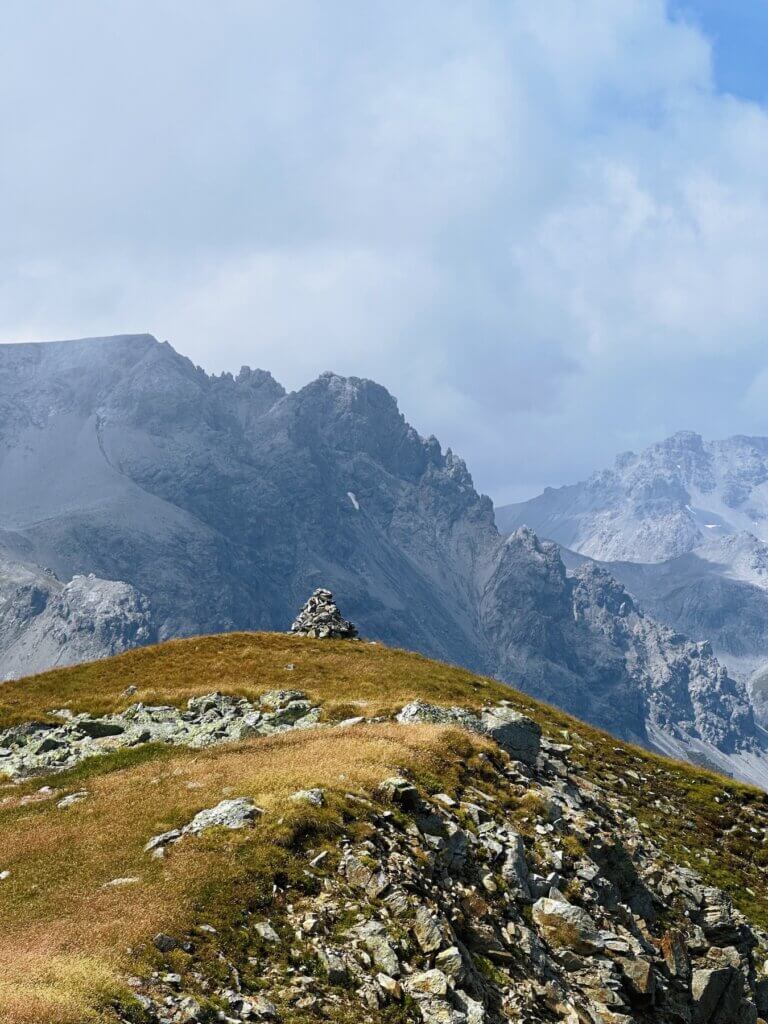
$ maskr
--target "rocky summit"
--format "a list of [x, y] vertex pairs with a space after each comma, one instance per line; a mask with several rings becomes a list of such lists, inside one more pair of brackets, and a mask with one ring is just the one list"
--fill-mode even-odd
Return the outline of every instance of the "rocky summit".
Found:
[[321, 639], [348, 639], [357, 637], [357, 629], [351, 622], [343, 618], [329, 590], [320, 588], [314, 591], [301, 610], [291, 627], [291, 633]]
[[301, 636], [236, 634], [179, 641], [5, 685], [0, 692], [0, 725], [15, 768], [0, 789], [0, 1020], [9, 1024], [311, 1024], [743, 1024], [763, 1024], [768, 1017], [768, 851], [768, 795], [632, 747], [496, 682], [404, 652], [367, 644], [309, 644]]

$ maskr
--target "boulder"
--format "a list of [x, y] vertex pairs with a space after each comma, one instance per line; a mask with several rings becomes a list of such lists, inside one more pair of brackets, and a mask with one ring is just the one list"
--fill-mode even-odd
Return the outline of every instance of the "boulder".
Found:
[[540, 726], [530, 718], [505, 706], [497, 706], [484, 711], [480, 719], [482, 729], [496, 741], [512, 758], [530, 765], [535, 765], [540, 749], [542, 731]]
[[183, 834], [198, 834], [206, 830], [216, 827], [221, 827], [234, 830], [244, 828], [252, 824], [262, 812], [253, 801], [247, 798], [240, 797], [224, 800], [212, 808], [206, 809], [200, 812], [181, 830]]
[[620, 958], [617, 962], [622, 972], [625, 985], [631, 999], [638, 1002], [652, 1002], [656, 991], [656, 980], [652, 964], [647, 960], [638, 957], [632, 959]]
[[293, 793], [290, 798], [294, 802], [301, 803], [305, 803], [315, 807], [323, 807], [325, 803], [325, 796], [323, 788], [310, 788], [312, 789], [300, 790]]
[[259, 937], [264, 941], [274, 944], [280, 944], [280, 937], [269, 921], [265, 921], [254, 923], [254, 930]]
[[430, 704], [420, 700], [411, 702], [403, 707], [396, 717], [396, 721], [402, 724], [415, 724], [420, 723], [442, 725], [457, 725], [475, 731], [480, 731], [480, 721], [478, 716], [471, 711], [458, 707], [444, 707]]
[[694, 1005], [694, 1024], [732, 1024], [741, 1001], [742, 987], [741, 978], [737, 969], [730, 965], [720, 967], [695, 969], [693, 973], [691, 983], [691, 992]]
[[417, 998], [421, 995], [443, 997], [448, 993], [448, 980], [445, 974], [438, 969], [432, 969], [427, 971], [413, 974], [408, 980], [408, 991]]
[[567, 902], [543, 897], [536, 902], [532, 908], [533, 918], [540, 934], [551, 947], [569, 949], [585, 954], [593, 953], [604, 945], [599, 936], [597, 927], [593, 919], [585, 910]]

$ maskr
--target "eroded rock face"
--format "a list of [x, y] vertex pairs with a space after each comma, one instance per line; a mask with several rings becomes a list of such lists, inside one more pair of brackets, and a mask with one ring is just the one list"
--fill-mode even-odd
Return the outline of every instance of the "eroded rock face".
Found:
[[334, 601], [331, 591], [320, 588], [314, 591], [291, 626], [291, 633], [318, 639], [351, 639], [357, 637], [357, 628], [349, 621], [344, 619]]
[[51, 573], [3, 558], [0, 549], [0, 682], [20, 676], [115, 655], [134, 647], [156, 642], [157, 632], [148, 599], [127, 583], [78, 575], [65, 585]]

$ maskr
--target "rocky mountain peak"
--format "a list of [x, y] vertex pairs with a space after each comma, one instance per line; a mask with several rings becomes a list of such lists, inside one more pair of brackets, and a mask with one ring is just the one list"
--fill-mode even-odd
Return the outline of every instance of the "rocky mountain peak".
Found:
[[0, 681], [45, 670], [55, 665], [60, 666], [107, 657], [157, 640], [157, 626], [148, 600], [132, 586], [123, 582], [100, 579], [93, 574], [77, 575], [65, 585], [52, 572], [20, 564], [0, 556]]
[[[523, 527], [506, 541], [496, 532], [490, 500], [477, 494], [464, 461], [432, 437], [423, 438], [408, 424], [388, 390], [372, 381], [328, 373], [289, 395], [263, 370], [211, 377], [165, 345], [147, 337], [137, 342], [64, 346], [78, 398], [66, 407], [49, 403], [63, 390], [58, 369], [40, 354], [34, 383], [5, 391], [4, 366], [18, 359], [11, 346], [0, 346], [0, 393], [8, 407], [0, 422], [0, 505], [14, 558], [32, 565], [51, 565], [63, 580], [91, 571], [99, 578], [121, 580], [151, 601], [153, 629], [162, 637], [251, 629], [285, 630], [297, 606], [319, 583], [344, 596], [345, 610], [367, 636], [495, 675], [627, 737], [650, 743], [647, 726], [654, 721], [678, 742], [686, 722], [696, 743], [716, 741], [737, 749], [738, 693], [731, 700], [727, 674], [694, 670], [669, 636], [658, 634], [611, 578], [595, 572], [570, 581], [556, 545]], [[718, 727], [695, 711], [717, 692], [727, 695]], [[606, 507], [618, 486], [616, 473], [610, 487], [587, 494], [582, 507]], [[660, 691], [666, 686], [677, 693], [662, 715]], [[717, 697], [713, 696], [706, 711], [717, 717]], [[36, 606], [37, 590], [19, 605]]]
[[658, 562], [673, 558], [734, 533], [748, 531], [768, 543], [768, 498], [764, 486], [768, 480], [768, 440], [736, 436], [722, 441], [709, 442], [693, 431], [681, 431], [639, 453], [622, 453], [612, 469], [598, 472], [584, 482], [559, 488], [548, 488], [535, 499], [497, 510], [497, 523], [506, 532], [525, 522], [545, 536], [577, 552], [605, 561]]
[[610, 615], [624, 617], [635, 610], [634, 602], [624, 586], [613, 576], [604, 569], [591, 562], [585, 562], [574, 570], [573, 577], [576, 583], [576, 592], [584, 598], [588, 604], [604, 609]]

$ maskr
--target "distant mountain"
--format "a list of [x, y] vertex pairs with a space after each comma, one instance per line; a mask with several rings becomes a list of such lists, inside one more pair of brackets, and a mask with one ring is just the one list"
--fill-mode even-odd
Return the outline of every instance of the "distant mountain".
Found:
[[[33, 345], [0, 346], [0, 526], [6, 557], [28, 567], [50, 567], [61, 581], [93, 573], [101, 580], [122, 581], [147, 602], [148, 628], [160, 638], [242, 629], [287, 629], [309, 592], [319, 585], [331, 588], [363, 635], [496, 675], [634, 741], [687, 753], [763, 783], [768, 777], [746, 695], [707, 652], [639, 613], [628, 594], [605, 572], [589, 569], [569, 579], [557, 549], [522, 529], [505, 542], [496, 529], [491, 501], [477, 494], [464, 462], [409, 426], [386, 389], [370, 381], [327, 373], [290, 395], [264, 370], [211, 376], [148, 335]], [[27, 670], [12, 659], [0, 629], [0, 675]], [[8, 620], [18, 615], [18, 600], [9, 601], [2, 615]]]
[[[718, 656], [742, 679], [758, 678], [768, 661], [768, 438], [738, 436], [709, 443], [693, 432], [681, 432], [641, 452], [619, 455], [612, 469], [599, 472], [580, 484], [552, 489], [529, 501], [496, 509], [497, 522], [502, 533], [525, 524], [574, 553], [594, 559], [623, 582], [651, 615], [697, 640], [710, 639]], [[768, 709], [762, 685], [753, 689], [763, 719], [768, 721]], [[581, 561], [566, 554], [566, 561], [573, 566]]]
[[51, 572], [5, 560], [0, 556], [0, 682], [56, 666], [65, 666], [103, 658], [154, 642], [157, 638], [148, 601], [127, 583], [101, 580], [93, 576], [77, 576], [67, 584], [62, 583]]
[[[497, 509], [497, 522], [503, 533], [525, 524], [570, 549], [602, 561], [660, 562], [698, 549], [730, 555], [722, 540], [736, 534], [749, 533], [762, 542], [768, 542], [768, 438], [738, 436], [722, 441], [706, 442], [696, 433], [682, 431], [638, 454], [627, 452], [617, 457], [614, 468], [599, 472], [580, 484], [547, 489], [535, 499]], [[742, 560], [739, 565], [739, 576], [756, 583], [768, 577], [768, 558], [764, 552], [753, 566]]]

